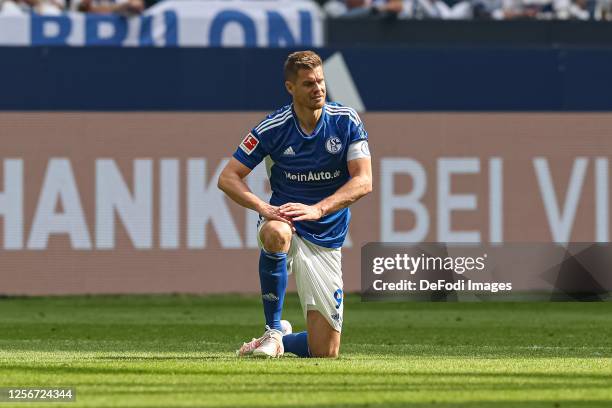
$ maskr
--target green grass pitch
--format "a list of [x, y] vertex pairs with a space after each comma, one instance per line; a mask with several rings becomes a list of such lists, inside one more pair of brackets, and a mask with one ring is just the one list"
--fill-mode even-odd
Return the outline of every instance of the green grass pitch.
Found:
[[[131, 296], [33, 298], [0, 298], [0, 387], [25, 387], [74, 386], [77, 391], [77, 402], [61, 404], [36, 403], [0, 404], [4, 406], [129, 407], [270, 407], [279, 406], [312, 407], [446, 407], [459, 408], [612, 407], [612, 303], [361, 303], [357, 294], [347, 296], [341, 358], [334, 360], [286, 358], [268, 361], [236, 358], [233, 351], [245, 340], [262, 333], [263, 318], [259, 299], [254, 296]], [[296, 296], [291, 294], [286, 301], [285, 315], [299, 331], [305, 327]]]

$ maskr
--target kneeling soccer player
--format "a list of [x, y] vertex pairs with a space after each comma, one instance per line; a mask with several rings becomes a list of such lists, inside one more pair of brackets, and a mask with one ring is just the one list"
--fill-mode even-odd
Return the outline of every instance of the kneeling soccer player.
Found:
[[[285, 351], [301, 357], [338, 357], [343, 315], [343, 287], [340, 249], [347, 234], [350, 217], [348, 206], [372, 190], [371, 164], [367, 133], [357, 113], [351, 108], [334, 103], [326, 103], [326, 90], [321, 58], [311, 50], [289, 54], [284, 67], [285, 85], [292, 98], [293, 103], [268, 116], [248, 133], [219, 177], [218, 185], [234, 202], [259, 212], [258, 239], [260, 247], [259, 272], [266, 327], [264, 335], [243, 345], [237, 353], [242, 356], [280, 357]], [[300, 300], [307, 323], [307, 331], [299, 333], [284, 332], [281, 317], [288, 273], [294, 273]], [[266, 203], [252, 193], [243, 180], [264, 158], [272, 190], [270, 204]]]

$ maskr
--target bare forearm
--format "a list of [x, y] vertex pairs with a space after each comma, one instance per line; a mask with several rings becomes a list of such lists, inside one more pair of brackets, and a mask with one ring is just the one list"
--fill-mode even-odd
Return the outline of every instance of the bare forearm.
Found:
[[334, 212], [349, 206], [361, 198], [371, 192], [372, 188], [371, 179], [365, 176], [357, 176], [352, 178], [333, 194], [315, 205], [320, 208], [323, 216]]
[[265, 203], [251, 191], [245, 182], [237, 176], [226, 176], [222, 175], [219, 179], [218, 183], [218, 187], [234, 201], [238, 204], [246, 208], [259, 212], [261, 208]]

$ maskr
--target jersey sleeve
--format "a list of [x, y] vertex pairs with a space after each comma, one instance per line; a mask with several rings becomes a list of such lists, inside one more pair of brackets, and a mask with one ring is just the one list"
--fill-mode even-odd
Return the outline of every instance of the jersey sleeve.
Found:
[[370, 157], [370, 153], [368, 143], [368, 134], [363, 123], [356, 112], [351, 112], [349, 130], [350, 128], [349, 141], [349, 146], [347, 154], [347, 161], [349, 161], [357, 159]]
[[268, 154], [261, 137], [253, 128], [244, 138], [233, 155], [233, 157], [249, 168], [254, 169]]
[[349, 138], [349, 145], [356, 142], [365, 140], [366, 142], [368, 139], [368, 134], [361, 119], [353, 109], [350, 116], [349, 133], [350, 131]]

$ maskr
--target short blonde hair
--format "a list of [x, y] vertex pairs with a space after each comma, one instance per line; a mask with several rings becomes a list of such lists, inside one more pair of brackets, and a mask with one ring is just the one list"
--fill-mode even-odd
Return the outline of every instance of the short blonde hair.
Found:
[[312, 51], [307, 50], [305, 51], [298, 51], [290, 54], [287, 58], [284, 65], [284, 79], [290, 81], [294, 81], [300, 69], [308, 69], [312, 70], [322, 65], [322, 61], [319, 55]]

